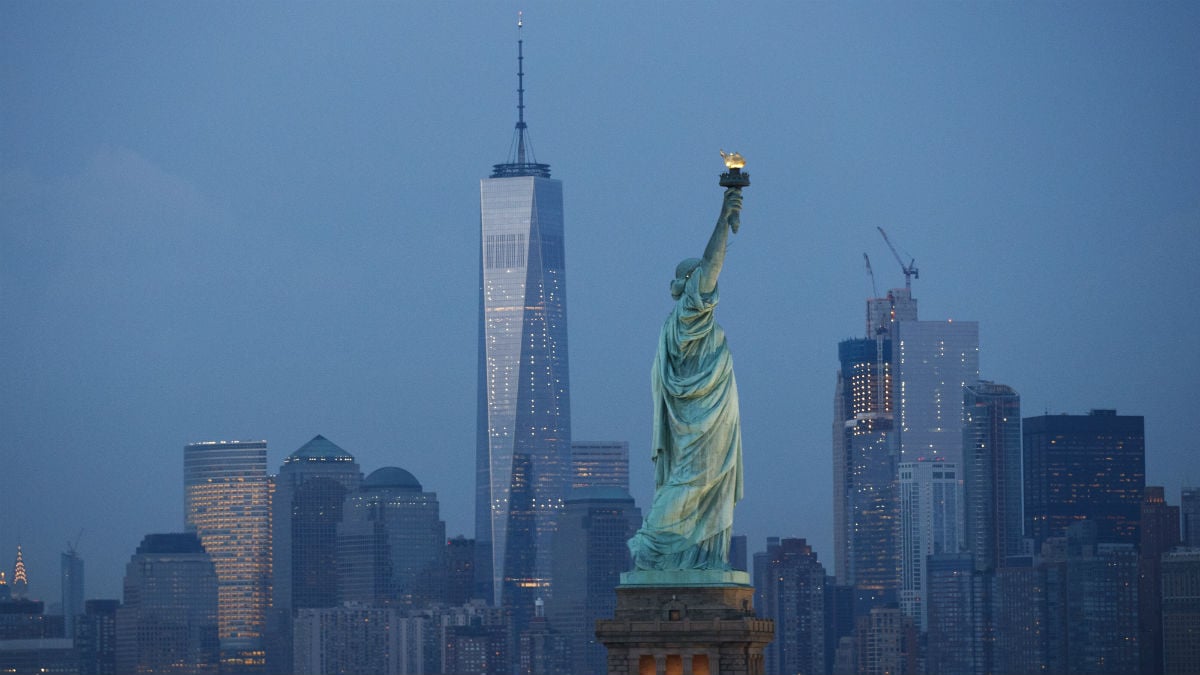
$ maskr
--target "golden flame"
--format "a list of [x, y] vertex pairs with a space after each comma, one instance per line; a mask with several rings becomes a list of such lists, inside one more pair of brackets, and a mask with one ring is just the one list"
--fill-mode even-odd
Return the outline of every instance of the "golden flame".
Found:
[[727, 169], [742, 169], [745, 165], [744, 157], [740, 153], [734, 152], [727, 153], [722, 149], [720, 153], [723, 159]]

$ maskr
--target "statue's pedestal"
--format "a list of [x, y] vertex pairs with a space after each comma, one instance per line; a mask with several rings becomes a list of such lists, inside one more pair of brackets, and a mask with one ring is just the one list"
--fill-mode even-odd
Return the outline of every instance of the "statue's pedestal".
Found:
[[775, 637], [772, 620], [756, 618], [753, 608], [753, 592], [747, 573], [708, 571], [669, 572], [638, 571], [622, 574], [622, 584], [616, 588], [617, 602], [614, 619], [597, 621], [596, 636], [608, 649], [608, 675], [760, 675], [764, 672], [763, 649]]

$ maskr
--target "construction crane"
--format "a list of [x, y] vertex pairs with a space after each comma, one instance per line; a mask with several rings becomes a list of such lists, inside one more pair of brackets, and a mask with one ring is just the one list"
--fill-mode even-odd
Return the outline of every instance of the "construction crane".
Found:
[[878, 294], [874, 275], [868, 255], [864, 251], [863, 255], [867, 273], [870, 279], [872, 286], [872, 297], [875, 298], [879, 297]]
[[900, 265], [905, 277], [905, 286], [906, 290], [911, 290], [911, 278], [919, 278], [919, 274], [918, 270], [915, 266], [915, 259], [910, 258], [910, 263], [906, 266], [899, 254], [882, 227], [877, 227], [884, 240]]

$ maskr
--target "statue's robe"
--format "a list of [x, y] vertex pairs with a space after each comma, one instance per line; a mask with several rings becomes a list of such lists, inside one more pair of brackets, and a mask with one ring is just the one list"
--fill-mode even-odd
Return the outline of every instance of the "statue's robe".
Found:
[[719, 297], [715, 283], [711, 294], [700, 293], [701, 282], [706, 272], [702, 264], [686, 279], [682, 293], [662, 328], [652, 373], [652, 393], [654, 404], [652, 455], [656, 465], [654, 501], [642, 526], [629, 543], [636, 569], [657, 570], [727, 569], [734, 504], [743, 497], [743, 473], [738, 398], [731, 357], [722, 328], [714, 320], [713, 313]]

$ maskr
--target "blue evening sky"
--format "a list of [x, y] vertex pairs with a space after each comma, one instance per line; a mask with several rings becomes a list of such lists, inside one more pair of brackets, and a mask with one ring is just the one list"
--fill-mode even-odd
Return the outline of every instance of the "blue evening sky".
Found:
[[701, 253], [720, 205], [718, 148], [744, 152], [753, 181], [723, 275], [719, 319], [730, 338], [741, 394], [748, 491], [736, 521], [758, 551], [768, 535], [806, 537], [831, 570], [831, 428], [837, 341], [864, 335], [864, 301], [871, 293], [861, 254], [870, 254], [880, 289], [904, 285], [900, 270], [875, 229], [881, 225], [921, 270], [913, 286], [923, 318], [980, 321], [982, 376], [1017, 388], [1026, 415], [1106, 408], [1146, 416], [1147, 478], [1177, 504], [1180, 485], [1200, 483], [1195, 423], [1200, 234], [1200, 4], [1189, 2], [755, 2], [649, 3], [2, 2], [0, 16], [0, 566], [7, 569], [22, 542], [34, 597], [58, 601], [58, 555], [81, 530], [89, 597], [119, 597], [124, 565], [144, 533], [182, 529], [182, 446], [200, 440], [267, 439], [271, 468], [317, 433], [355, 454], [364, 471], [401, 465], [439, 495], [449, 534], [473, 535], [479, 179], [507, 157], [516, 110], [516, 13], [525, 9], [527, 119], [537, 157], [564, 183], [574, 438], [630, 440], [635, 494], [644, 506], [651, 492], [649, 373], [658, 328], [670, 305], [667, 282], [678, 260]]

